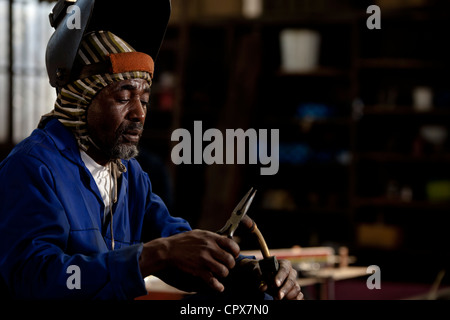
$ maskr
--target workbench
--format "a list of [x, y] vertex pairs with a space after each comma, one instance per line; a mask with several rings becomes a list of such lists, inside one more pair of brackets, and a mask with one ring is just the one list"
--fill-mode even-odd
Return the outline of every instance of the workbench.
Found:
[[371, 275], [367, 271], [367, 267], [352, 266], [342, 267], [332, 268], [332, 267], [320, 269], [316, 271], [309, 272], [307, 277], [298, 278], [297, 283], [303, 288], [309, 286], [315, 285], [318, 289], [316, 298], [320, 300], [335, 300], [335, 285], [336, 281], [352, 279]]
[[[317, 270], [318, 271], [309, 272], [307, 277], [300, 277], [297, 281], [302, 288], [310, 286], [316, 286], [318, 289], [317, 299], [324, 300], [331, 300], [335, 299], [335, 282], [337, 281], [350, 279], [367, 276], [369, 275], [366, 267], [347, 266], [349, 267], [333, 268], [325, 268]], [[169, 285], [158, 278], [153, 276], [144, 278], [148, 294], [137, 298], [137, 300], [179, 300], [193, 293], [184, 292]]]

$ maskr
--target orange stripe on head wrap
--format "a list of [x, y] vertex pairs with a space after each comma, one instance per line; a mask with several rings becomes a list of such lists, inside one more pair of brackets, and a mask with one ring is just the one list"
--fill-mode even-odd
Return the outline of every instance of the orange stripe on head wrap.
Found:
[[148, 55], [144, 53], [140, 52], [122, 52], [120, 53], [114, 53], [110, 54], [110, 59], [112, 67], [112, 71], [114, 74], [118, 73], [122, 73], [136, 71], [144, 71], [149, 73], [153, 79], [154, 67], [154, 62], [152, 58]]

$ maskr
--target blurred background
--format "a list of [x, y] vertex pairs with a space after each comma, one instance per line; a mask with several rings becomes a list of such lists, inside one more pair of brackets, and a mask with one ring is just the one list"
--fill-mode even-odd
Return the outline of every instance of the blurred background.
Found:
[[[315, 247], [348, 248], [356, 266], [378, 265], [382, 272], [382, 281], [428, 288], [439, 279], [439, 283], [448, 284], [450, 231], [450, 149], [448, 135], [450, 115], [449, 38], [450, 5], [448, 1], [418, 0], [226, 0], [172, 0], [172, 15], [156, 65], [150, 112], [147, 119], [139, 160], [153, 182], [154, 189], [167, 203], [173, 215], [186, 217], [194, 227], [215, 231], [222, 227], [236, 204], [251, 186], [259, 190], [248, 214], [256, 221], [270, 248]], [[32, 0], [0, 0], [0, 149], [2, 158], [37, 126], [40, 116], [52, 109], [56, 94], [48, 82], [44, 58], [46, 44], [52, 33], [47, 16], [56, 2]], [[272, 176], [260, 176], [260, 165], [173, 165], [171, 151], [176, 142], [171, 141], [171, 133], [179, 127], [193, 132], [194, 121], [202, 121], [203, 129], [280, 129], [279, 172]], [[373, 15], [365, 10], [374, 4], [380, 7], [380, 29], [370, 29], [366, 21]], [[242, 231], [236, 235], [242, 249], [256, 249], [258, 244]], [[248, 146], [250, 153], [259, 146]]]

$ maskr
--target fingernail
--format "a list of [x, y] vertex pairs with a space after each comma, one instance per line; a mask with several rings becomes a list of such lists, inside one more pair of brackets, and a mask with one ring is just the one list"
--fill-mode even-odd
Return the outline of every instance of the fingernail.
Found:
[[279, 295], [281, 301], [283, 299], [285, 295], [284, 291], [281, 291]]
[[278, 288], [279, 287], [281, 286], [281, 281], [280, 280], [276, 280], [276, 284]]

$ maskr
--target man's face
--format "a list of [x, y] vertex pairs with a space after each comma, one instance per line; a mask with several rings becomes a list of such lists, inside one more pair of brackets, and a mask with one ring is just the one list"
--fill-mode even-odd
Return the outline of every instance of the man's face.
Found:
[[107, 162], [112, 159], [129, 159], [138, 155], [137, 145], [142, 134], [144, 124], [150, 97], [150, 88], [147, 82], [143, 79], [132, 79], [115, 82], [101, 90], [93, 100], [87, 111], [87, 122], [89, 133], [92, 139], [99, 148], [101, 152], [96, 151], [89, 149], [94, 160], [102, 164]]

